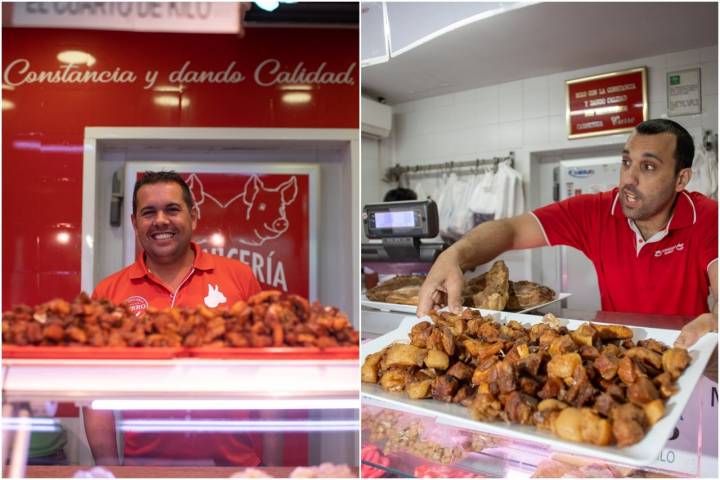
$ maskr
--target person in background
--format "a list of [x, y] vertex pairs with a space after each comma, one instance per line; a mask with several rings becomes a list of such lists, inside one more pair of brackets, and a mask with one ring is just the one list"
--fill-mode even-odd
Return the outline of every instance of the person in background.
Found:
[[[145, 172], [134, 188], [131, 221], [142, 252], [133, 264], [100, 281], [92, 295], [94, 299], [105, 298], [116, 304], [127, 303], [136, 315], [143, 315], [147, 308], [194, 307], [203, 304], [209, 308], [232, 306], [235, 302], [247, 299], [260, 291], [259, 283], [248, 266], [234, 259], [212, 255], [201, 250], [190, 238], [197, 225], [197, 212], [190, 190], [184, 180], [175, 172], [150, 172]], [[256, 466], [261, 462], [249, 437], [243, 434], [203, 433], [143, 433], [127, 431], [123, 433], [125, 464], [171, 464], [178, 460], [206, 462], [210, 459], [214, 464]], [[119, 464], [114, 415], [112, 411], [103, 411], [84, 408], [83, 413], [87, 438], [97, 464], [114, 465]], [[189, 418], [189, 412], [134, 412], [124, 412], [123, 418], [148, 419], [166, 418], [180, 420]], [[193, 417], [247, 419], [247, 412], [194, 412]]]
[[[618, 187], [608, 192], [579, 195], [511, 218], [487, 222], [477, 226], [438, 257], [420, 290], [417, 316], [424, 316], [434, 307], [446, 303], [453, 312], [461, 308], [461, 293], [464, 283], [463, 273], [489, 261], [509, 250], [561, 245], [567, 245], [579, 249], [591, 260], [596, 268], [603, 311], [612, 311], [687, 316], [695, 319], [677, 327], [683, 329], [675, 345], [688, 348], [707, 331], [717, 331], [718, 283], [718, 203], [698, 193], [684, 190], [690, 179], [694, 150], [693, 138], [680, 124], [666, 119], [653, 119], [638, 124], [627, 140], [622, 153], [622, 166]], [[708, 305], [708, 293], [712, 293], [712, 309]]]
[[388, 191], [383, 198], [383, 202], [406, 201], [417, 200], [417, 194], [412, 190], [407, 188], [401, 187], [396, 188]]

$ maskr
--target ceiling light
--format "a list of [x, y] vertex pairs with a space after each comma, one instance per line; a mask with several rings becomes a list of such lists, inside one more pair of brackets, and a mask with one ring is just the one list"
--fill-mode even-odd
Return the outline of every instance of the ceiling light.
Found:
[[157, 86], [153, 88], [154, 91], [161, 92], [183, 93], [182, 92], [186, 89], [181, 85], [177, 86]]
[[156, 105], [164, 107], [178, 107], [185, 108], [189, 107], [190, 103], [190, 99], [185, 97], [181, 97], [174, 95], [156, 95], [153, 100]]
[[57, 55], [57, 58], [60, 62], [70, 64], [83, 64], [89, 67], [96, 63], [95, 57], [88, 53], [82, 51], [76, 50], [69, 50], [61, 52]]
[[296, 1], [284, 0], [260, 0], [254, 2], [258, 7], [264, 10], [271, 12], [278, 8], [279, 4], [282, 3], [290, 4], [297, 3]]
[[258, 7], [264, 10], [271, 12], [278, 8], [279, 4], [279, 1], [269, 0], [261, 0], [253, 2], [258, 6]]
[[212, 246], [219, 247], [223, 247], [225, 244], [225, 238], [221, 233], [217, 232], [211, 235], [210, 239], [210, 243]]
[[297, 91], [309, 91], [313, 89], [310, 85], [300, 84], [288, 84], [287, 85], [283, 85], [279, 88], [282, 90]]
[[312, 97], [310, 93], [304, 92], [289, 92], [282, 95], [282, 101], [289, 104], [301, 104], [310, 102]]
[[62, 231], [62, 232], [57, 233], [56, 238], [57, 242], [61, 244], [68, 244], [70, 240], [70, 234], [67, 232]]

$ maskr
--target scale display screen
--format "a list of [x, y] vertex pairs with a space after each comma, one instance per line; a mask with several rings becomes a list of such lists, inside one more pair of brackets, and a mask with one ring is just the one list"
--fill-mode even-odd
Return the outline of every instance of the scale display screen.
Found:
[[375, 213], [375, 226], [378, 228], [400, 228], [415, 227], [416, 225], [414, 212], [410, 210], [408, 211], [381, 212]]
[[438, 216], [436, 204], [431, 200], [419, 201], [388, 202], [377, 204], [370, 204], [365, 206], [363, 212], [363, 221], [367, 238], [434, 238], [438, 232]]

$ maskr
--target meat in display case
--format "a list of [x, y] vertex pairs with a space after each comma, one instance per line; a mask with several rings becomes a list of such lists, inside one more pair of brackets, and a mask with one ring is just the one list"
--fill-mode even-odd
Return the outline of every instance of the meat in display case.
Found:
[[658, 460], [647, 466], [632, 466], [556, 450], [543, 443], [524, 441], [446, 424], [441, 419], [400, 410], [399, 406], [364, 397], [362, 410], [361, 477], [368, 478], [557, 478], [683, 477], [705, 476], [699, 471], [700, 455], [698, 451], [693, 462], [687, 462], [681, 467]]
[[[10, 477], [68, 477], [78, 473], [85, 476], [200, 477], [260, 476], [281, 477], [357, 477], [359, 417], [357, 332], [352, 329], [346, 316], [336, 309], [277, 292], [265, 292], [226, 309], [172, 309], [152, 311], [139, 319], [124, 307], [80, 296], [73, 302], [54, 301], [34, 307], [20, 306], [3, 314], [3, 465]], [[99, 422], [106, 430], [87, 426]]]
[[[671, 347], [678, 331], [595, 323], [527, 315], [466, 309], [460, 314], [433, 312], [426, 318], [407, 317], [397, 329], [363, 344], [361, 376], [363, 381], [363, 462], [368, 475], [380, 475], [379, 469], [392, 469], [401, 476], [478, 474], [484, 476], [519, 476], [518, 470], [545, 475], [572, 457], [593, 459], [575, 466], [572, 475], [587, 476], [598, 469], [608, 476], [624, 476], [627, 472], [665, 470], [694, 475], [706, 471], [699, 434], [683, 448], [685, 459], [669, 469], [663, 456], [677, 437], [683, 414], [696, 422], [689, 429], [702, 432], [700, 417], [690, 414], [704, 411], [698, 391], [705, 388], [702, 373], [717, 343], [717, 335], [709, 332], [688, 350]], [[711, 452], [710, 469], [717, 469], [717, 456]], [[431, 461], [439, 470], [418, 462], [417, 458]]]

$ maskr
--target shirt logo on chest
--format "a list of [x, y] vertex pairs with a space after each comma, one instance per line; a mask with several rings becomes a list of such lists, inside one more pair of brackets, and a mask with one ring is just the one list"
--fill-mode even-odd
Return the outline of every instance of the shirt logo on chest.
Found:
[[663, 249], [659, 249], [655, 251], [654, 255], [655, 257], [659, 257], [671, 254], [674, 252], [684, 250], [684, 242], [683, 244], [682, 242], [675, 245]]
[[204, 304], [210, 308], [216, 308], [220, 303], [225, 303], [227, 300], [223, 293], [219, 291], [219, 285], [214, 285], [208, 284], [208, 295], [204, 299]]
[[128, 306], [129, 310], [136, 316], [139, 317], [143, 315], [145, 311], [148, 307], [148, 301], [144, 297], [138, 296], [130, 296], [125, 302]]

